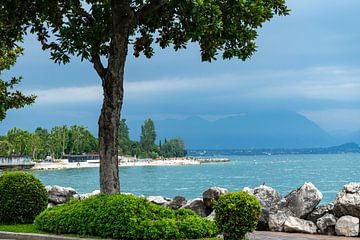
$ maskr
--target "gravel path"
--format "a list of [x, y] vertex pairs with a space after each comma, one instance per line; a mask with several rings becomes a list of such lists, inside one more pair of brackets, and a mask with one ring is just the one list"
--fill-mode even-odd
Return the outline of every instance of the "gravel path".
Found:
[[293, 233], [273, 232], [264, 232], [258, 231], [254, 233], [249, 235], [249, 240], [346, 240], [353, 239], [355, 238], [345, 237], [330, 236], [322, 235], [317, 235], [303, 234]]

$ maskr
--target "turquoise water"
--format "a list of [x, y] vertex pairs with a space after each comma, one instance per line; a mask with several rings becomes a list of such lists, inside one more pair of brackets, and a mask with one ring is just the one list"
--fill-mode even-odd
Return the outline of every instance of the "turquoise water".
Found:
[[[287, 155], [265, 156], [227, 156], [232, 162], [221, 164], [210, 164], [183, 166], [141, 167], [124, 167], [120, 169], [121, 187], [122, 192], [129, 192], [139, 195], [160, 195], [170, 197], [182, 195], [189, 199], [201, 196], [203, 191], [213, 186], [225, 187], [232, 191], [236, 191], [246, 187], [255, 187], [263, 183], [273, 187], [284, 195], [306, 182], [312, 182], [324, 195], [323, 204], [334, 200], [337, 192], [341, 190], [343, 185], [349, 182], [360, 182], [360, 154], [330, 154], [328, 155]], [[83, 169], [76, 169], [41, 171], [32, 171], [47, 185], [56, 185], [74, 187], [79, 193], [84, 193], [99, 189], [98, 168], [85, 168]]]

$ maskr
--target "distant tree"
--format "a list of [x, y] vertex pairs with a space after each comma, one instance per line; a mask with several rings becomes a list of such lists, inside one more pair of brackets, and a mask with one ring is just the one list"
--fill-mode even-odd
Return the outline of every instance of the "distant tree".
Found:
[[140, 145], [142, 150], [146, 156], [147, 157], [152, 157], [154, 152], [158, 151], [157, 150], [157, 147], [155, 143], [156, 137], [156, 133], [155, 126], [153, 120], [149, 118], [150, 119], [145, 120], [143, 125], [141, 126], [141, 130]]
[[17, 128], [13, 128], [7, 132], [7, 141], [10, 143], [12, 147], [11, 154], [18, 155], [32, 156], [31, 147], [31, 133]]
[[98, 147], [97, 140], [87, 129], [87, 128], [83, 126], [73, 125], [68, 130], [68, 137], [67, 152], [71, 154], [77, 154], [88, 153], [98, 151]]
[[126, 123], [126, 121], [125, 119], [121, 119], [118, 132], [118, 153], [123, 156], [131, 154], [130, 149], [131, 151], [131, 141], [129, 135], [129, 129]]
[[50, 150], [52, 158], [59, 158], [63, 155], [65, 154], [65, 149], [67, 148], [68, 144], [69, 135], [68, 131], [69, 131], [67, 126], [65, 125], [63, 126], [56, 126], [51, 129], [50, 136], [49, 135], [50, 143]]
[[162, 145], [160, 153], [162, 157], [183, 157], [186, 155], [186, 151], [184, 142], [183, 140], [179, 138], [174, 138], [176, 139], [170, 139], [168, 140]]
[[[241, 0], [231, 1], [209, 0], [123, 0], [83, 1], [79, 0], [69, 1], [18, 0], [10, 1], [2, 0], [0, 4], [0, 23], [11, 24], [18, 34], [4, 32], [9, 42], [13, 42], [17, 35], [23, 35], [29, 32], [36, 33], [43, 48], [51, 50], [51, 58], [56, 62], [69, 63], [71, 56], [76, 55], [91, 62], [102, 82], [104, 96], [102, 108], [99, 120], [99, 137], [101, 161], [100, 166], [100, 192], [108, 194], [120, 192], [117, 150], [118, 136], [117, 132], [120, 124], [120, 114], [123, 102], [124, 90], [124, 72], [129, 43], [133, 45], [134, 55], [138, 56], [142, 53], [149, 58], [154, 54], [153, 43], [158, 44], [161, 48], [172, 47], [176, 50], [186, 48], [188, 42], [195, 42], [199, 43], [202, 61], [213, 61], [220, 52], [225, 60], [234, 57], [245, 60], [251, 56], [256, 49], [257, 30], [276, 15], [287, 15], [289, 11], [285, 4], [285, 0]], [[107, 66], [103, 65], [103, 60], [107, 61]]]
[[11, 155], [12, 153], [13, 147], [12, 145], [8, 140], [4, 139], [2, 140], [0, 140], [0, 155], [4, 156]]
[[50, 155], [50, 135], [48, 132], [48, 130], [40, 127], [38, 127], [32, 134], [32, 158], [40, 160], [45, 159], [45, 158], [49, 153]]
[[[27, 96], [20, 92], [21, 91], [14, 90], [15, 86], [21, 81], [21, 77], [14, 77], [8, 81], [1, 79], [1, 75], [4, 70], [9, 70], [11, 66], [15, 64], [17, 57], [23, 52], [22, 48], [18, 47], [11, 48], [7, 47], [0, 38], [0, 122], [6, 117], [6, 113], [9, 109], [20, 108], [24, 107], [26, 105], [31, 105], [35, 100], [35, 95]], [[1, 28], [1, 21], [0, 26]]]

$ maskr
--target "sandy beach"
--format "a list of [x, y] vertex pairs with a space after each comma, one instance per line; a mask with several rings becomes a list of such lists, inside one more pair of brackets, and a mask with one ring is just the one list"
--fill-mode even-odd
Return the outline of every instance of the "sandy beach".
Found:
[[[146, 160], [140, 160], [129, 159], [125, 160], [121, 160], [119, 166], [122, 167], [133, 167], [156, 166], [168, 166], [191, 165], [197, 165], [205, 163], [216, 163], [220, 162], [223, 163], [229, 161], [226, 159], [160, 159], [152, 160], [153, 159]], [[58, 162], [46, 162], [36, 163], [32, 170], [49, 170], [77, 168], [93, 168], [99, 167], [99, 161], [77, 162], [72, 162], [60, 161]]]

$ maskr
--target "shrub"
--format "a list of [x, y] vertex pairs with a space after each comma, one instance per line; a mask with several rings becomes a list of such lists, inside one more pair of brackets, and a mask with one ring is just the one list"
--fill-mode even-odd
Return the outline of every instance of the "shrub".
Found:
[[234, 193], [229, 193], [222, 195], [220, 195], [219, 200], [215, 201], [214, 208], [216, 212], [215, 221], [219, 229], [219, 231], [223, 233], [225, 240], [243, 239], [247, 233], [255, 230], [261, 213], [261, 206], [257, 199], [253, 196], [245, 192], [236, 192]]
[[176, 211], [156, 205], [143, 198], [130, 195], [112, 194], [114, 195], [99, 195], [91, 197], [85, 200], [73, 200], [66, 204], [48, 209], [40, 214], [36, 219], [35, 223], [38, 228], [45, 231], [57, 233], [73, 233], [83, 235], [99, 236], [103, 238], [134, 239], [180, 239], [198, 237], [210, 237], [215, 236], [217, 232], [215, 223], [199, 217], [192, 211], [183, 209]]
[[8, 172], [0, 175], [0, 223], [32, 223], [37, 215], [41, 212], [46, 209], [48, 201], [48, 197], [46, 189], [39, 179], [37, 179], [33, 174], [22, 172]]

